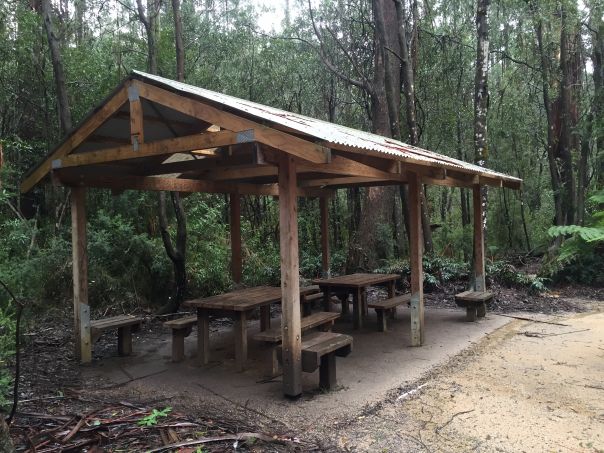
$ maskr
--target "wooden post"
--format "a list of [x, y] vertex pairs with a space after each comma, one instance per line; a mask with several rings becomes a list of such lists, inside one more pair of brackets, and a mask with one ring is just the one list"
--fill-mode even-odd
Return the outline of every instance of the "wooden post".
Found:
[[481, 190], [480, 184], [473, 186], [473, 208], [474, 244], [474, 291], [486, 291], [485, 267], [484, 250], [484, 215]]
[[143, 115], [143, 111], [137, 87], [133, 85], [128, 87], [128, 92], [130, 111], [130, 129], [132, 146], [134, 151], [138, 151], [139, 145], [145, 142], [144, 138]]
[[297, 211], [297, 187], [295, 162], [291, 156], [283, 154], [280, 158], [279, 167], [279, 199], [280, 221], [280, 253], [281, 275], [282, 305], [282, 341], [283, 389], [285, 396], [296, 397], [302, 393], [301, 338], [298, 238]]
[[322, 278], [329, 278], [330, 274], [330, 261], [329, 240], [328, 217], [328, 197], [320, 197], [320, 215], [321, 237], [322, 261]]
[[240, 195], [237, 193], [230, 193], [230, 228], [231, 250], [231, 269], [233, 281], [236, 283], [241, 283], [242, 271], [241, 239], [240, 207]]
[[409, 201], [410, 254], [411, 276], [411, 346], [421, 346], [424, 341], [424, 310], [423, 287], [423, 272], [422, 265], [423, 245], [421, 215], [421, 179], [418, 174], [410, 172], [408, 177]]
[[90, 363], [92, 350], [90, 326], [90, 309], [88, 303], [88, 271], [86, 225], [86, 213], [85, 206], [86, 192], [84, 188], [74, 186], [71, 190], [72, 241], [73, 287], [74, 323], [76, 358], [82, 363]]
[[198, 344], [197, 359], [198, 364], [202, 366], [208, 364], [209, 362], [210, 349], [209, 344], [209, 314], [207, 310], [202, 308], [197, 308], [198, 328], [198, 336], [197, 340]]

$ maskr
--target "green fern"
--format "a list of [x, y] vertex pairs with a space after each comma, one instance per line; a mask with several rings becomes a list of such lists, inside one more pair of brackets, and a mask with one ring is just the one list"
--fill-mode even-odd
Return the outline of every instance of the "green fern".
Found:
[[548, 264], [550, 275], [561, 275], [561, 271], [566, 271], [567, 277], [577, 278], [579, 280], [592, 281], [600, 277], [590, 275], [590, 271], [596, 263], [601, 263], [601, 251], [604, 241], [604, 211], [602, 207], [604, 203], [604, 190], [600, 190], [591, 196], [588, 201], [592, 206], [592, 214], [586, 219], [585, 226], [576, 225], [556, 226], [549, 228], [548, 233], [551, 238], [561, 237], [565, 238], [554, 260]]
[[564, 236], [578, 234], [585, 242], [596, 242], [604, 240], [604, 226], [600, 227], [587, 227], [576, 225], [569, 225], [565, 226], [554, 226], [549, 228], [548, 233], [551, 237]]

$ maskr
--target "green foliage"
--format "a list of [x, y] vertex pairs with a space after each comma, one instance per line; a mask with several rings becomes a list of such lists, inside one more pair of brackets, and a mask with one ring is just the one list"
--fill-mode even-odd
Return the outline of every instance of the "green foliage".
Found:
[[[451, 283], [468, 285], [470, 278], [470, 267], [468, 263], [440, 256], [428, 255], [423, 258], [424, 285], [427, 291]], [[531, 292], [539, 293], [547, 290], [545, 284], [548, 279], [529, 275], [518, 271], [512, 264], [504, 261], [496, 261], [486, 263], [486, 276], [493, 282], [510, 287], [519, 287], [528, 288]], [[400, 274], [405, 280], [410, 281], [410, 266], [408, 260], [395, 260], [376, 270], [376, 272]]]
[[555, 255], [544, 265], [544, 273], [559, 281], [575, 281], [590, 284], [604, 284], [604, 276], [602, 272], [604, 265], [604, 209], [604, 189], [593, 194], [588, 200], [591, 205], [591, 213], [586, 220], [585, 225], [553, 226], [547, 232], [553, 238], [564, 238], [562, 243]]
[[13, 379], [11, 362], [15, 352], [15, 321], [12, 308], [8, 306], [8, 295], [2, 293], [0, 296], [0, 412], [4, 412], [10, 402], [8, 398], [11, 393]]
[[139, 420], [137, 424], [141, 426], [149, 427], [157, 425], [159, 418], [163, 418], [167, 417], [172, 410], [172, 407], [167, 407], [161, 410], [153, 409], [151, 413], [144, 417]]
[[486, 269], [487, 277], [496, 282], [507, 287], [520, 287], [527, 288], [534, 293], [541, 293], [547, 291], [546, 283], [549, 279], [520, 272], [513, 265], [508, 262], [502, 261], [495, 261], [493, 262], [487, 262]]
[[[468, 279], [469, 264], [449, 258], [433, 255], [426, 255], [423, 260], [424, 283], [427, 290], [438, 287], [444, 284]], [[408, 260], [395, 260], [384, 266], [377, 269], [376, 272], [401, 274], [400, 275], [409, 282], [411, 272], [410, 265]]]

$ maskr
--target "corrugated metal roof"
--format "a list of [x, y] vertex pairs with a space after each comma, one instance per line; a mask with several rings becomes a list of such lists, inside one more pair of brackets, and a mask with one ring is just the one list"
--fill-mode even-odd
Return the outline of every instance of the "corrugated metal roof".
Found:
[[357, 149], [372, 151], [403, 160], [409, 159], [446, 168], [468, 172], [509, 181], [522, 181], [517, 178], [427, 150], [409, 145], [402, 142], [375, 134], [355, 129], [271, 107], [158, 76], [149, 74], [139, 71], [132, 71], [136, 78], [153, 82], [157, 85], [163, 85], [184, 95], [192, 95], [249, 115], [263, 121], [268, 121], [323, 141]]

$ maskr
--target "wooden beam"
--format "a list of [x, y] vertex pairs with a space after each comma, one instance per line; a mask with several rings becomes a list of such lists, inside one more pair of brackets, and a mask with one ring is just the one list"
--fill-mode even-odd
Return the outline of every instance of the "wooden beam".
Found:
[[132, 147], [133, 150], [138, 151], [140, 145], [145, 142], [144, 135], [143, 110], [137, 87], [132, 85], [128, 87], [128, 92], [130, 111], [130, 135]]
[[484, 252], [484, 235], [485, 223], [483, 201], [480, 185], [475, 185], [472, 190], [473, 196], [473, 212], [474, 242], [474, 291], [486, 291], [485, 265]]
[[386, 172], [345, 157], [334, 155], [330, 163], [322, 164], [299, 164], [297, 170], [300, 174], [308, 172], [332, 174], [363, 177], [369, 177], [385, 179], [400, 179], [401, 175], [396, 173]]
[[73, 188], [71, 192], [72, 241], [73, 298], [74, 318], [75, 347], [76, 358], [82, 363], [90, 363], [92, 358], [91, 352], [92, 350], [90, 326], [90, 310], [88, 302], [88, 270], [85, 203], [86, 193], [85, 188]]
[[249, 135], [249, 131], [239, 132], [221, 131], [178, 137], [140, 144], [137, 151], [134, 146], [129, 145], [89, 152], [70, 155], [53, 162], [53, 168], [63, 168], [111, 162], [116, 161], [171, 154], [190, 151], [195, 149], [216, 147], [248, 142], [254, 138]]
[[52, 162], [65, 156], [87, 139], [91, 134], [119, 109], [128, 100], [126, 84], [115, 92], [110, 99], [105, 102], [100, 108], [89, 116], [31, 173], [27, 177], [22, 183], [20, 188], [23, 193], [27, 192], [33, 188], [42, 178], [49, 173], [52, 168]]
[[422, 265], [423, 245], [421, 215], [421, 177], [413, 173], [408, 174], [409, 208], [410, 246], [411, 282], [411, 346], [421, 346], [424, 341], [424, 309], [423, 286], [423, 272]]
[[330, 153], [328, 149], [314, 143], [260, 124], [231, 113], [213, 107], [201, 101], [191, 99], [140, 81], [132, 81], [137, 87], [141, 97], [173, 109], [185, 114], [233, 131], [247, 129], [254, 129], [255, 137], [257, 141], [308, 161], [318, 163], [327, 163], [330, 159]]
[[322, 262], [322, 274], [323, 278], [329, 278], [330, 274], [330, 261], [329, 238], [329, 229], [328, 225], [329, 217], [329, 200], [326, 196], [319, 199], [320, 207], [321, 240]]
[[[200, 122], [196, 119], [191, 122], [170, 119], [169, 122], [170, 125], [175, 126], [182, 127], [192, 132], [196, 129], [203, 129], [205, 122]], [[145, 114], [144, 117], [145, 122], [153, 124], [159, 124], [163, 126], [168, 127], [166, 119], [153, 115]], [[124, 111], [120, 111], [115, 114], [115, 119], [124, 120], [130, 121], [130, 116], [129, 112]]]
[[239, 166], [225, 167], [213, 169], [207, 176], [208, 179], [217, 181], [224, 180], [233, 180], [253, 178], [257, 177], [274, 176], [278, 175], [278, 168], [270, 165], [241, 165]]
[[396, 185], [406, 182], [406, 176], [404, 180], [396, 175], [394, 179], [385, 179], [361, 177], [341, 177], [321, 178], [317, 178], [302, 180], [298, 183], [300, 187], [330, 187], [334, 188], [356, 186], [373, 186]]
[[231, 270], [233, 281], [238, 284], [241, 283], [242, 271], [241, 239], [240, 197], [239, 193], [231, 193], [229, 198], [230, 206], [230, 228], [231, 250]]
[[282, 316], [281, 320], [282, 338], [283, 390], [285, 395], [289, 397], [298, 397], [302, 392], [301, 339], [300, 301], [299, 284], [299, 264], [297, 210], [297, 190], [295, 162], [291, 155], [283, 155], [279, 167], [279, 176], [280, 250], [282, 305]]
[[136, 172], [139, 175], [151, 176], [154, 175], [166, 175], [178, 173], [195, 172], [200, 172], [206, 170], [216, 168], [216, 160], [212, 158], [192, 158], [186, 160], [166, 162], [155, 165], [146, 165], [138, 168]]
[[464, 187], [468, 188], [471, 187], [478, 182], [479, 178], [477, 175], [474, 175], [469, 178], [462, 179], [449, 176], [444, 179], [438, 179], [427, 177], [422, 177], [423, 184], [444, 186], [453, 187]]
[[102, 143], [109, 143], [113, 144], [122, 145], [132, 143], [128, 138], [121, 138], [101, 135], [97, 134], [92, 134], [85, 142]]
[[[106, 188], [116, 190], [173, 191], [187, 193], [220, 193], [225, 194], [237, 192], [243, 195], [279, 196], [278, 184], [246, 184], [242, 183], [236, 184], [225, 182], [187, 179], [181, 178], [125, 176], [105, 176], [101, 175], [95, 176], [85, 173], [79, 174], [61, 171], [55, 171], [55, 177], [61, 184], [72, 187]], [[331, 191], [327, 190], [308, 188], [298, 188], [298, 197], [317, 197], [330, 195]]]

